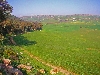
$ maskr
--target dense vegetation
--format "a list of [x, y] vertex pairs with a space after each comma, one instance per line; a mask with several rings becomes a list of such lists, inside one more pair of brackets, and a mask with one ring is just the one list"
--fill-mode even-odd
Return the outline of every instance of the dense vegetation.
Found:
[[[17, 53], [18, 52], [16, 48], [16, 50], [11, 47], [6, 46], [8, 45], [17, 45], [19, 46], [18, 42], [17, 44], [16, 41], [12, 38], [16, 36], [16, 35], [20, 35], [27, 32], [39, 30], [42, 30], [42, 23], [36, 22], [30, 22], [19, 19], [21, 18], [16, 17], [13, 15], [11, 15], [11, 13], [13, 9], [13, 7], [9, 5], [7, 1], [5, 0], [0, 0], [0, 74], [6, 75], [10, 74], [8, 75], [13, 75], [11, 74], [15, 75], [16, 72], [17, 74], [18, 75], [22, 75], [20, 70], [16, 69], [15, 68], [22, 63], [20, 63], [20, 59], [21, 61], [23, 56], [22, 55]], [[20, 69], [22, 70], [24, 75], [28, 74], [27, 73], [25, 68], [24, 70]], [[25, 66], [27, 67], [26, 63]], [[36, 74], [38, 72], [37, 70]], [[27, 66], [30, 67], [32, 66]]]
[[[32, 41], [36, 41], [36, 43], [32, 45], [22, 45], [22, 48], [28, 51], [34, 55], [48, 62], [57, 66], [61, 66], [61, 67], [65, 68], [70, 71], [80, 75], [99, 75], [100, 73], [100, 69], [99, 65], [100, 61], [100, 45], [99, 47], [100, 39], [100, 34], [99, 36], [100, 30], [100, 24], [94, 25], [95, 24], [87, 25], [83, 24], [85, 25], [66, 23], [61, 23], [56, 25], [54, 24], [44, 25], [43, 28], [44, 29], [40, 32], [34, 32], [22, 35], [23, 36], [27, 38], [28, 40]], [[23, 41], [25, 40], [19, 41], [18, 37], [14, 38], [20, 43], [24, 43], [26, 41]], [[20, 51], [24, 51], [20, 49], [19, 47], [19, 50]], [[39, 64], [40, 67], [43, 64]], [[28, 60], [31, 61], [31, 59]], [[14, 47], [17, 48], [18, 48], [18, 47]], [[27, 57], [27, 54], [26, 55]]]
[[[2, 72], [3, 75], [6, 75], [4, 70], [2, 69], [1, 68], [1, 63], [3, 63], [3, 60], [6, 59], [10, 59], [11, 61], [11, 65], [17, 68], [17, 66], [21, 64], [25, 66], [32, 66], [32, 69], [30, 70], [25, 69], [27, 68], [20, 68], [24, 75], [32, 75], [30, 74], [39, 75], [50, 75], [52, 67], [48, 66], [45, 64], [43, 64], [42, 59], [45, 63], [49, 63], [56, 66], [61, 67], [67, 70], [73, 74], [73, 73], [81, 75], [100, 75], [100, 45], [99, 47], [100, 39], [100, 16], [96, 15], [81, 14], [69, 15], [44, 15], [30, 16], [26, 16], [19, 18], [15, 16], [10, 14], [11, 13], [13, 8], [8, 4], [6, 0], [0, 0], [0, 73]], [[56, 75], [63, 75], [63, 74], [59, 72], [55, 72]], [[43, 26], [43, 30], [42, 31], [42, 26]], [[35, 31], [37, 32], [32, 32]]]

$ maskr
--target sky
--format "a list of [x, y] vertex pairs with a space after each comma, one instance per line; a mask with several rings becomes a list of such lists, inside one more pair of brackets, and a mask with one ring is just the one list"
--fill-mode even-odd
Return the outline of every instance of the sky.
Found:
[[66, 15], [81, 14], [89, 14], [96, 15], [100, 15], [100, 0], [7, 0], [8, 3], [13, 7], [13, 11], [12, 14], [16, 16], [25, 16], [40, 15]]

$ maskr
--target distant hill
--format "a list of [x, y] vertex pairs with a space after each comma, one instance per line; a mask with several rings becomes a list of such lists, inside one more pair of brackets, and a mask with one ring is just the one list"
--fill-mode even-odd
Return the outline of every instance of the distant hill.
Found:
[[77, 21], [84, 22], [100, 22], [100, 16], [99, 15], [95, 15], [83, 14], [75, 14], [73, 15], [38, 15], [30, 16], [26, 16], [20, 17], [22, 20], [34, 22], [36, 21], [39, 22], [49, 23], [60, 22], [73, 22]]

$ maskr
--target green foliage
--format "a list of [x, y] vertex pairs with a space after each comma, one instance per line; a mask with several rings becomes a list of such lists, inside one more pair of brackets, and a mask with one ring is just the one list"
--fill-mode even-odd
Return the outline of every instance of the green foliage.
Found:
[[[38, 43], [34, 45], [23, 46], [24, 49], [29, 51], [29, 52], [34, 54], [34, 55], [39, 57], [47, 62], [51, 63], [58, 66], [61, 66], [69, 70], [70, 71], [77, 73], [80, 75], [99, 75], [100, 73], [100, 67], [98, 66], [100, 62], [100, 45], [99, 47], [100, 41], [100, 29], [99, 31], [98, 26], [91, 25], [73, 25], [67, 24], [69, 25], [64, 24], [58, 25], [46, 25], [44, 26], [42, 31], [40, 32], [37, 31], [37, 32], [25, 34], [23, 36], [27, 38], [28, 40], [33, 41], [35, 40]], [[69, 27], [64, 27], [67, 26]], [[79, 27], [81, 26], [81, 28]], [[91, 28], [92, 26], [92, 30]]]
[[0, 22], [4, 21], [12, 11], [12, 6], [10, 6], [6, 0], [0, 0]]
[[[22, 72], [26, 75], [32, 75], [30, 74], [36, 75], [40, 74], [41, 75], [50, 75], [50, 71], [52, 68], [45, 65], [35, 59], [32, 58], [28, 55], [30, 54], [28, 54], [23, 50], [19, 47], [15, 46], [14, 45], [15, 50], [16, 48], [19, 54], [22, 53], [21, 55], [25, 58], [22, 58], [20, 61], [20, 63], [26, 64], [24, 65], [31, 64], [29, 65], [33, 66], [32, 71], [28, 73], [28, 71], [27, 73], [25, 69], [22, 69]], [[39, 73], [40, 68], [41, 69], [44, 69], [45, 71], [45, 73], [43, 74]], [[58, 73], [57, 75], [64, 75], [62, 73]]]

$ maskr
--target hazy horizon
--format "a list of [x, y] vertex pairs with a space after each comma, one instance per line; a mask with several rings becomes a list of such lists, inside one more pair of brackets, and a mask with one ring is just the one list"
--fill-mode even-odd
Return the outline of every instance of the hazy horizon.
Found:
[[66, 15], [81, 14], [85, 14], [96, 15], [100, 15], [100, 9], [99, 11], [100, 4], [100, 0], [14, 0], [10, 1], [12, 0], [7, 0], [9, 4], [13, 7], [13, 11], [12, 14], [16, 16], [26, 16], [41, 15]]

